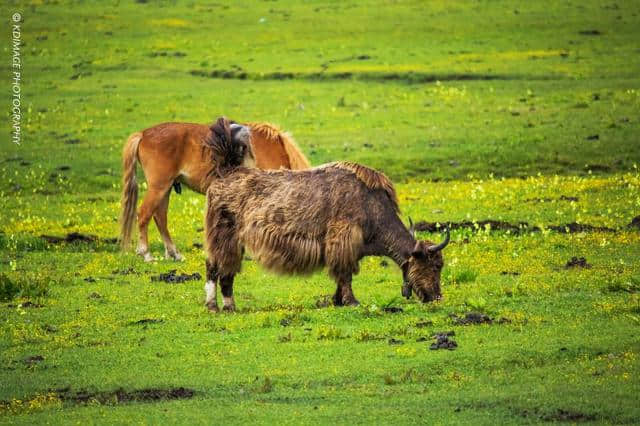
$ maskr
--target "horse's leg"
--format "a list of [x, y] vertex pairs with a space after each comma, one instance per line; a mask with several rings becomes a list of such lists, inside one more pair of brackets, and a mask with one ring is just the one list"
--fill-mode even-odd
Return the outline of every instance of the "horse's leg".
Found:
[[145, 261], [153, 261], [153, 256], [149, 253], [148, 240], [148, 225], [151, 219], [166, 193], [170, 188], [170, 183], [164, 186], [150, 186], [148, 191], [139, 209], [138, 214], [139, 240], [138, 246], [136, 252], [143, 257]]
[[220, 284], [221, 290], [223, 297], [223, 311], [231, 312], [235, 311], [235, 302], [233, 296], [233, 289], [234, 275], [232, 274], [220, 278]]
[[154, 220], [163, 240], [165, 248], [165, 259], [173, 259], [179, 261], [183, 260], [183, 256], [178, 251], [169, 234], [167, 223], [167, 215], [170, 195], [171, 193], [171, 188], [169, 190], [159, 204], [153, 216]]

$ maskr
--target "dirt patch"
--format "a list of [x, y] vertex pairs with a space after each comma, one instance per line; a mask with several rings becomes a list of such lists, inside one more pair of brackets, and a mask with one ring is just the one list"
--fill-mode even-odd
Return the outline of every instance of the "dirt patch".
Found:
[[387, 313], [393, 313], [391, 314], [398, 313], [402, 313], [403, 311], [403, 309], [399, 307], [386, 307], [382, 309], [384, 310], [383, 311]]
[[98, 236], [90, 234], [85, 234], [77, 232], [72, 232], [62, 236], [57, 236], [41, 234], [40, 237], [50, 244], [82, 243], [88, 243], [101, 242], [107, 244], [116, 244], [119, 240], [116, 238], [99, 238]]
[[424, 320], [417, 322], [415, 325], [416, 328], [421, 328], [428, 327], [433, 325], [433, 321], [429, 320]]
[[188, 399], [193, 397], [196, 392], [192, 389], [181, 387], [176, 388], [150, 388], [137, 390], [127, 391], [121, 388], [113, 391], [91, 392], [85, 390], [73, 391], [69, 388], [66, 388], [53, 390], [62, 401], [75, 404], [85, 404], [97, 401], [101, 404], [112, 405], [135, 402], [153, 402], [167, 400]]
[[171, 270], [166, 273], [162, 273], [156, 276], [150, 276], [152, 282], [160, 281], [168, 283], [182, 283], [187, 281], [196, 280], [201, 280], [202, 276], [198, 273], [188, 274], [183, 273], [178, 275], [175, 270]]
[[26, 301], [22, 303], [21, 302], [20, 307], [24, 309], [35, 308], [42, 308], [44, 305], [36, 303], [30, 301]]
[[153, 58], [158, 57], [183, 57], [187, 56], [187, 54], [183, 52], [178, 51], [174, 52], [160, 51], [154, 51], [149, 54], [149, 56]]
[[560, 409], [559, 409], [554, 413], [550, 414], [540, 417], [546, 421], [554, 421], [577, 422], [585, 422], [592, 421], [596, 420], [596, 416], [592, 414], [588, 414]]
[[583, 30], [578, 32], [578, 34], [586, 36], [598, 36], [602, 35], [602, 32], [596, 29], [589, 29], [587, 30]]
[[315, 305], [318, 308], [325, 308], [330, 306], [333, 304], [332, 297], [331, 295], [321, 295], [316, 298]]
[[518, 276], [522, 274], [520, 272], [512, 271], [501, 271], [500, 274], [503, 275]]
[[454, 325], [467, 325], [488, 324], [492, 324], [494, 319], [485, 314], [476, 312], [469, 312], [464, 315], [464, 317], [460, 317], [455, 314], [451, 314], [449, 315]]
[[78, 242], [94, 242], [98, 240], [98, 237], [94, 235], [89, 235], [76, 232], [72, 232], [63, 237], [47, 235], [42, 235], [39, 237], [51, 244], [71, 243]]
[[585, 170], [589, 170], [593, 172], [607, 172], [611, 171], [611, 167], [607, 165], [599, 164], [589, 164], [584, 167]]
[[615, 232], [616, 230], [611, 228], [605, 227], [594, 226], [589, 224], [581, 224], [574, 222], [563, 225], [551, 226], [547, 228], [557, 232], [564, 233], [570, 233], [593, 232]]
[[584, 413], [571, 410], [558, 409], [550, 413], [542, 413], [538, 410], [525, 410], [518, 413], [521, 416], [527, 418], [536, 418], [548, 422], [572, 422], [576, 423], [581, 422], [591, 422], [597, 420], [597, 415]]
[[116, 269], [111, 271], [111, 274], [114, 275], [127, 275], [132, 274], [141, 275], [132, 267], [128, 267], [130, 268], [122, 269]]
[[388, 340], [388, 344], [391, 345], [400, 345], [404, 344], [404, 341], [398, 339], [392, 338]]
[[8, 157], [3, 160], [3, 162], [12, 162], [23, 161], [23, 158], [18, 156], [14, 157]]
[[44, 357], [41, 355], [35, 355], [25, 358], [23, 361], [25, 364], [30, 366], [41, 362], [44, 361]]
[[565, 269], [576, 268], [582, 268], [589, 269], [593, 266], [588, 263], [587, 264], [586, 258], [582, 257], [579, 258], [574, 256], [565, 264]]
[[635, 216], [637, 217], [634, 217], [627, 227], [632, 229], [634, 228], [638, 230], [640, 230], [640, 216]]
[[452, 330], [447, 332], [435, 333], [432, 337], [436, 341], [430, 345], [430, 350], [436, 350], [441, 349], [454, 350], [458, 347], [457, 342], [450, 338], [456, 334]]
[[[469, 229], [473, 230], [482, 229], [487, 229], [505, 231], [509, 231], [514, 234], [519, 234], [525, 232], [540, 232], [541, 228], [537, 226], [533, 226], [526, 222], [509, 223], [509, 222], [488, 219], [475, 222], [470, 221], [452, 222], [433, 222], [421, 221], [416, 223], [415, 228], [417, 231], [428, 232], [440, 232], [447, 226], [450, 230], [463, 229]], [[573, 222], [562, 225], [551, 225], [546, 228], [561, 233], [601, 232], [615, 232], [616, 230], [612, 228], [595, 226], [594, 225]]]
[[145, 318], [140, 320], [128, 323], [131, 325], [140, 325], [157, 324], [162, 323], [165, 321], [163, 319]]
[[532, 198], [524, 200], [526, 202], [537, 202], [535, 203], [542, 202], [563, 201], [572, 201], [576, 202], [579, 201], [579, 198], [574, 196], [569, 196], [561, 195], [560, 197], [554, 198]]
[[[532, 76], [513, 74], [453, 73], [441, 74], [418, 72], [326, 72], [329, 64], [324, 64], [321, 72], [282, 72], [260, 73], [250, 73], [240, 69], [215, 69], [211, 71], [194, 69], [189, 71], [192, 76], [224, 79], [245, 80], [289, 80], [293, 79], [300, 80], [316, 81], [355, 80], [380, 82], [397, 81], [413, 84], [433, 83], [439, 81], [479, 81], [502, 80], [507, 81], [514, 80], [531, 79]], [[535, 79], [544, 80], [553, 79], [553, 75], [535, 76]], [[366, 55], [361, 55], [357, 60], [367, 60]]]

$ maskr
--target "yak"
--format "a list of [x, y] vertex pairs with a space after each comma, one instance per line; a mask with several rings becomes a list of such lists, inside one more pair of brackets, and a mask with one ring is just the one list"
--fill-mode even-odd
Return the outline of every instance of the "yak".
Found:
[[404, 281], [402, 295], [410, 299], [412, 290], [423, 303], [441, 299], [440, 278], [443, 262], [442, 251], [450, 240], [448, 229], [444, 241], [438, 244], [428, 241], [416, 241], [413, 229], [407, 229], [400, 219], [397, 199], [394, 187], [385, 175], [365, 166], [349, 162], [334, 162], [306, 170], [263, 170], [252, 168], [236, 167], [208, 188], [206, 196], [205, 227], [206, 263], [205, 304], [210, 311], [218, 313], [217, 290], [218, 281], [223, 297], [223, 311], [234, 311], [233, 284], [235, 275], [240, 272], [245, 246], [265, 268], [282, 274], [306, 274], [326, 266], [337, 286], [333, 299], [334, 306], [358, 305], [351, 286], [352, 275], [359, 272], [359, 260], [366, 256], [388, 256], [401, 268]]

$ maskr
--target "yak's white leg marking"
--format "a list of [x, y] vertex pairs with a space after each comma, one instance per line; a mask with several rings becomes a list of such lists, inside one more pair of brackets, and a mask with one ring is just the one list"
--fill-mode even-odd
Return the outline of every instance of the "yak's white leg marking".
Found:
[[206, 305], [217, 304], [216, 287], [216, 283], [210, 280], [205, 283], [204, 289], [206, 294], [205, 303]]

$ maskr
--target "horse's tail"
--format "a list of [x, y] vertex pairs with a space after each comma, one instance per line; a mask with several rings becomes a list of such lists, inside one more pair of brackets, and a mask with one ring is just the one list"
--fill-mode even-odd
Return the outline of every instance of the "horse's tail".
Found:
[[310, 163], [298, 147], [290, 134], [286, 132], [280, 132], [279, 136], [282, 143], [285, 151], [289, 159], [290, 168], [293, 170], [307, 169], [311, 167]]
[[121, 202], [120, 229], [120, 241], [122, 249], [125, 250], [129, 247], [131, 239], [133, 226], [136, 215], [136, 209], [138, 194], [138, 187], [136, 177], [136, 166], [138, 159], [138, 146], [143, 136], [141, 132], [137, 132], [130, 135], [124, 147], [122, 156], [123, 164], [123, 188]]

